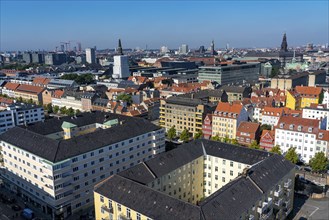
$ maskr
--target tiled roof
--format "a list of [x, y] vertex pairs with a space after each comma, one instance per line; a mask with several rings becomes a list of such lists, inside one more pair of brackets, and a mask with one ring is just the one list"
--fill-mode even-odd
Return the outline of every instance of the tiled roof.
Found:
[[232, 104], [224, 102], [219, 102], [216, 108], [216, 110], [219, 114], [219, 112], [225, 113], [240, 114], [241, 110], [242, 110], [243, 106], [242, 104]]
[[8, 90], [16, 90], [20, 85], [21, 84], [15, 83], [7, 82], [4, 87], [5, 88]]
[[[275, 129], [291, 130], [291, 131], [308, 133], [317, 134], [319, 130], [319, 123], [320, 121], [316, 119], [309, 119], [297, 117], [289, 116], [282, 116], [279, 120], [279, 121]], [[312, 130], [309, 130], [309, 128], [312, 128]]]
[[47, 85], [50, 81], [51, 79], [46, 78], [42, 77], [37, 77], [33, 79], [32, 84], [43, 85]]
[[257, 123], [242, 121], [239, 126], [237, 131], [239, 132], [252, 133], [256, 133], [259, 128], [260, 125]]
[[16, 90], [16, 91], [30, 93], [38, 94], [42, 92], [45, 89], [42, 87], [29, 85], [21, 84]]
[[60, 98], [64, 95], [64, 91], [62, 90], [55, 90], [53, 94], [52, 93], [52, 97], [59, 98]]
[[264, 107], [262, 111], [262, 115], [273, 116], [280, 117], [283, 113], [284, 115], [284, 109], [282, 108], [268, 107]]
[[266, 135], [270, 135], [270, 136], [274, 141], [275, 135], [275, 131], [273, 130], [263, 130], [261, 136], [261, 138], [265, 137]]
[[299, 94], [304, 95], [319, 95], [321, 93], [322, 89], [321, 87], [317, 87], [301, 86], [296, 86], [295, 89]]
[[317, 134], [317, 140], [321, 140], [329, 142], [329, 130], [321, 130], [321, 128]]

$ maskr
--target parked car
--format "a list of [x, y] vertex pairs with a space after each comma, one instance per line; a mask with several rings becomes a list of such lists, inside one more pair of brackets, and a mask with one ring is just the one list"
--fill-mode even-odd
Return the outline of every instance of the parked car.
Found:
[[304, 171], [311, 172], [312, 170], [312, 168], [310, 167], [304, 167], [304, 169], [303, 167]]

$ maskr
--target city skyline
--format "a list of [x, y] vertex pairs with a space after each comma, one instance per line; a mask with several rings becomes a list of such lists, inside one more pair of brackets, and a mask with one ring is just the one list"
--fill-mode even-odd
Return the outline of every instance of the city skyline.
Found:
[[287, 33], [288, 46], [293, 47], [309, 43], [324, 44], [328, 43], [328, 1], [286, 1], [270, 2], [250, 1], [246, 2], [238, 1], [229, 2], [225, 1], [182, 1], [160, 2], [140, 1], [136, 2], [128, 1], [97, 1], [93, 2], [85, 1], [49, 1], [45, 2], [37, 1], [1, 1], [1, 18], [0, 51], [19, 50], [54, 50], [56, 46], [60, 46], [60, 42], [71, 41], [80, 41], [83, 48], [98, 46], [98, 49], [116, 48], [118, 38], [122, 39], [124, 48], [139, 48], [159, 49], [162, 45], [171, 48], [177, 48], [183, 44], [188, 44], [190, 48], [197, 48], [202, 45], [208, 47], [214, 39], [216, 48], [224, 48], [228, 42], [231, 47], [239, 48], [248, 47], [279, 47], [281, 42], [283, 33]]

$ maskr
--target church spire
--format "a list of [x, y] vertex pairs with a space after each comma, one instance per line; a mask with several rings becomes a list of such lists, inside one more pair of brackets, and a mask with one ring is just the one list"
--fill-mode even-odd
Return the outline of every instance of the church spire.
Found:
[[283, 39], [281, 45], [281, 51], [287, 52], [288, 51], [288, 47], [287, 42], [286, 33], [284, 33]]
[[123, 55], [122, 44], [121, 43], [121, 39], [119, 39], [118, 44], [117, 52], [119, 55]]

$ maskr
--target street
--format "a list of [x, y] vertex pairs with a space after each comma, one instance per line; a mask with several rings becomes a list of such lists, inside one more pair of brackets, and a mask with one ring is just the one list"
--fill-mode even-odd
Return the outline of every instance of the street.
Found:
[[328, 210], [329, 206], [329, 198], [320, 199], [316, 199], [308, 198], [307, 196], [303, 196], [298, 194], [295, 194], [294, 207], [294, 211], [296, 214], [293, 220], [301, 220], [305, 219], [312, 220], [325, 220], [329, 219], [329, 214]]

